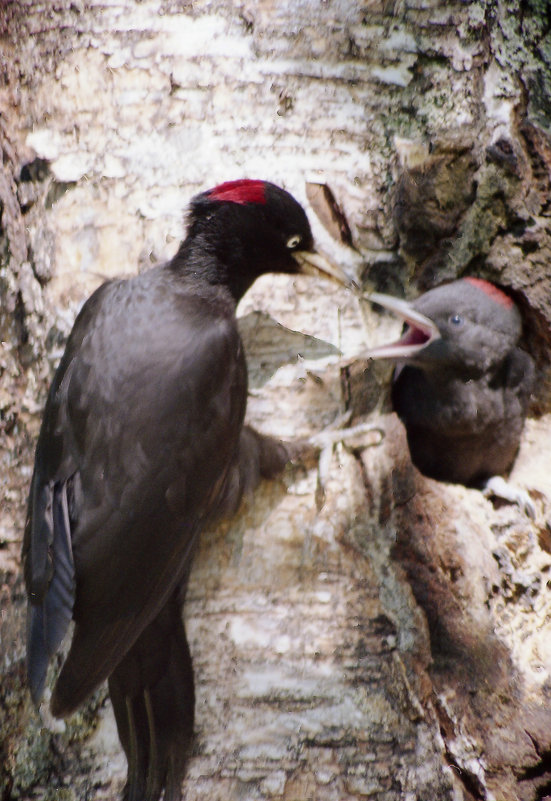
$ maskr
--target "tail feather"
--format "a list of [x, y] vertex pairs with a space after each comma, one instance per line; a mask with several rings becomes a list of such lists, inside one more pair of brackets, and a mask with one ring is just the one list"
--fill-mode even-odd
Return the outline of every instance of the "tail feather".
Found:
[[157, 801], [163, 792], [165, 801], [178, 801], [181, 797], [181, 786], [193, 733], [194, 711], [194, 690], [192, 665], [181, 614], [181, 605], [175, 594], [158, 616], [147, 628], [109, 678], [109, 690], [115, 714], [120, 739], [127, 757], [128, 774], [124, 801]]

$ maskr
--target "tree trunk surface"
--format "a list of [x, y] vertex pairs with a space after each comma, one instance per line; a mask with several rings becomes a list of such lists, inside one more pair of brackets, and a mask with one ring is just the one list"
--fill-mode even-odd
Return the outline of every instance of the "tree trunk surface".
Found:
[[[315, 433], [348, 410], [375, 430], [324, 455], [319, 470], [292, 473], [260, 487], [233, 519], [204, 534], [194, 565], [185, 610], [197, 686], [196, 740], [183, 790], [185, 800], [444, 801], [536, 801], [551, 797], [551, 221], [551, 19], [544, 0], [461, 2], [429, 0], [240, 0], [142, 0], [0, 0], [0, 140], [3, 158], [0, 170], [0, 448], [2, 492], [0, 514], [0, 799], [114, 799], [124, 784], [125, 766], [105, 688], [65, 724], [38, 717], [24, 687], [24, 595], [19, 556], [34, 448], [47, 388], [79, 306], [104, 277], [133, 274], [173, 254], [183, 233], [185, 204], [194, 193], [229, 179], [258, 176], [283, 185], [305, 205], [321, 249], [361, 267], [365, 286], [411, 297], [443, 281], [472, 273], [510, 288], [525, 314], [525, 344], [537, 361], [538, 381], [512, 480], [530, 492], [537, 511], [533, 521], [515, 506], [493, 504], [476, 491], [425, 479], [410, 463], [403, 427], [388, 406], [390, 368], [358, 359], [362, 348], [387, 341], [400, 325], [341, 290], [307, 277], [265, 276], [247, 293], [238, 310], [251, 373], [248, 420], [262, 431], [287, 439]], [[336, 216], [328, 189], [342, 212]]]

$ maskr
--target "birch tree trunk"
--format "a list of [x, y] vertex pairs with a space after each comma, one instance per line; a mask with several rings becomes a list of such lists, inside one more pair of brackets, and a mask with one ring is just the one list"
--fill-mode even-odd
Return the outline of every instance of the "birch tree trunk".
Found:
[[[323, 462], [324, 493], [316, 470], [263, 485], [232, 520], [205, 534], [194, 565], [186, 608], [197, 686], [196, 742], [183, 792], [187, 800], [241, 799], [423, 801], [470, 799], [535, 801], [551, 796], [551, 370], [551, 221], [551, 46], [549, 9], [544, 1], [330, 0], [142, 0], [0, 0], [1, 67], [0, 288], [1, 576], [0, 799], [113, 799], [123, 786], [125, 767], [104, 689], [65, 726], [38, 719], [24, 691], [24, 604], [19, 555], [35, 438], [49, 380], [80, 304], [105, 277], [131, 274], [173, 254], [183, 233], [185, 203], [195, 192], [231, 178], [262, 177], [283, 185], [305, 205], [321, 248], [361, 266], [366, 286], [409, 296], [461, 274], [480, 275], [512, 289], [526, 315], [525, 345], [537, 359], [539, 379], [513, 479], [530, 491], [537, 510], [533, 521], [513, 506], [494, 506], [478, 492], [425, 479], [411, 466], [402, 426], [388, 408], [388, 369], [352, 360], [364, 345], [385, 341], [397, 326], [345, 293], [305, 277], [265, 276], [251, 289], [239, 309], [250, 369], [249, 421], [265, 432], [287, 438], [313, 434], [347, 409], [378, 428], [350, 447], [338, 446]], [[356, 252], [342, 250], [342, 231], [320, 186], [331, 190], [346, 220]]]

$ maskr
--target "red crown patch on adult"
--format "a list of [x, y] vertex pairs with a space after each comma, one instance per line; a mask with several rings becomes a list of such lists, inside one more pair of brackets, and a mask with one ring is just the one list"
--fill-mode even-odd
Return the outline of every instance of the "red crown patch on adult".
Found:
[[512, 299], [494, 285], [486, 280], [474, 277], [468, 277], [463, 280], [480, 289], [493, 300], [510, 309], [514, 305]]
[[242, 180], [229, 181], [221, 184], [211, 190], [208, 194], [209, 199], [213, 200], [231, 202], [242, 204], [266, 204], [265, 183], [261, 180], [240, 179]]

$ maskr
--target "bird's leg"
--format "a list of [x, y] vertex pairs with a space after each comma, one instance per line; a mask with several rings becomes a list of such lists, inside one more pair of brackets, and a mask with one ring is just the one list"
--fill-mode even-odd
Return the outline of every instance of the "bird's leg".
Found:
[[[309, 437], [290, 441], [282, 441], [259, 433], [249, 426], [244, 426], [241, 433], [238, 457], [227, 477], [224, 494], [221, 498], [218, 515], [229, 517], [235, 512], [243, 496], [252, 492], [258, 485], [261, 479], [271, 479], [286, 471], [304, 470], [318, 466], [318, 488], [316, 495], [318, 506], [322, 505], [325, 487], [334, 446], [340, 442], [353, 445], [357, 442], [363, 448], [373, 445], [379, 445], [383, 438], [385, 432], [371, 424], [362, 424], [348, 428], [345, 427], [351, 416], [350, 412], [337, 416], [333, 422], [320, 432]], [[367, 443], [364, 436], [369, 433], [375, 433], [375, 440]]]
[[[339, 415], [326, 427], [321, 431], [308, 437], [289, 442], [285, 441], [281, 443], [285, 449], [287, 456], [287, 462], [292, 465], [313, 466], [319, 460], [327, 461], [326, 451], [331, 454], [334, 444], [343, 443], [352, 447], [356, 445], [363, 448], [373, 446], [378, 446], [384, 438], [384, 431], [379, 427], [370, 423], [364, 423], [349, 427], [345, 427], [351, 416], [351, 411]], [[368, 433], [372, 433], [376, 435], [373, 441], [365, 442], [364, 435]]]
[[[315, 496], [318, 509], [323, 505], [325, 498], [325, 488], [327, 483], [334, 446], [339, 443], [352, 446], [356, 445], [363, 448], [380, 445], [384, 437], [384, 432], [381, 428], [369, 423], [364, 423], [350, 427], [346, 427], [352, 413], [349, 411], [336, 417], [325, 429], [307, 438], [283, 444], [288, 454], [288, 464], [292, 467], [301, 466], [305, 467], [314, 466], [317, 462], [317, 483]], [[374, 434], [373, 439], [367, 442], [365, 438], [365, 434]]]
[[483, 495], [488, 498], [494, 496], [515, 504], [531, 519], [535, 519], [536, 511], [534, 503], [528, 493], [505, 480], [502, 476], [496, 475], [486, 480], [482, 488]]
[[[363, 448], [380, 445], [384, 437], [384, 430], [381, 428], [371, 423], [363, 423], [350, 427], [346, 427], [352, 414], [348, 410], [345, 414], [339, 415], [324, 429], [316, 434], [312, 435], [309, 439], [313, 446], [319, 448], [321, 452], [327, 448], [331, 448], [340, 442], [354, 448], [354, 442]], [[366, 442], [363, 438], [365, 434], [374, 432], [376, 436], [372, 441]]]

